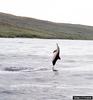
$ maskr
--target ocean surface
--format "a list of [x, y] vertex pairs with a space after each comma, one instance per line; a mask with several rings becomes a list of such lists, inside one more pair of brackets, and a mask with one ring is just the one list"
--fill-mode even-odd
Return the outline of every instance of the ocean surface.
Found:
[[[91, 40], [70, 40], [50, 39], [39, 39], [19, 38], [0, 38], [0, 100], [72, 100], [73, 96], [93, 96], [93, 41]], [[56, 43], [58, 43], [60, 48], [60, 54], [61, 60], [58, 60], [55, 66], [55, 68], [59, 71], [53, 72], [52, 69], [52, 62], [53, 52], [56, 48]]]

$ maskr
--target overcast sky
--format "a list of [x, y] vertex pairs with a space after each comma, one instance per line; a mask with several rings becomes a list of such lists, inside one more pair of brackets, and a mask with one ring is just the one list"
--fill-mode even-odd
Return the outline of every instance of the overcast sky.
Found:
[[77, 24], [92, 25], [93, 27], [93, 0], [0, 0], [0, 12], [8, 13], [20, 16], [24, 16], [31, 17], [39, 19], [52, 21], [56, 22], [69, 23]]

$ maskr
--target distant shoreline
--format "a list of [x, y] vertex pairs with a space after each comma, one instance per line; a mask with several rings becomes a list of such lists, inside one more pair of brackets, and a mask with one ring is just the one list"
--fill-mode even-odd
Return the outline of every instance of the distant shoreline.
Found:
[[0, 37], [0, 39], [4, 39], [2, 38], [6, 39], [10, 39], [8, 38], [13, 39], [18, 39], [16, 38], [21, 39], [47, 39], [51, 40], [49, 39], [54, 40], [58, 39], [61, 40], [91, 40], [89, 41], [93, 40], [93, 39], [65, 39], [61, 38], [63, 39], [59, 38], [38, 38], [32, 37], [34, 38], [24, 37]]
[[49, 22], [49, 21], [40, 20], [32, 18], [23, 17], [15, 16], [10, 14], [0, 13], [0, 38], [28, 38], [33, 38], [50, 39], [61, 39], [78, 40], [93, 40], [93, 27], [91, 26], [82, 25], [76, 24], [78, 25], [74, 24], [58, 23]]

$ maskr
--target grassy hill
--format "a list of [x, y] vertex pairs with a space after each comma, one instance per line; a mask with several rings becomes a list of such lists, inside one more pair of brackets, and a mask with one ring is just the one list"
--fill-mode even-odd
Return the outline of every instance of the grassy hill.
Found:
[[23, 17], [15, 16], [10, 14], [0, 13], [0, 37], [20, 37], [37, 38], [49, 38], [56, 39], [54, 38], [67, 39], [93, 39], [93, 27], [91, 26], [78, 25], [74, 24], [57, 23], [55, 23], [47, 21], [40, 20], [32, 18]]

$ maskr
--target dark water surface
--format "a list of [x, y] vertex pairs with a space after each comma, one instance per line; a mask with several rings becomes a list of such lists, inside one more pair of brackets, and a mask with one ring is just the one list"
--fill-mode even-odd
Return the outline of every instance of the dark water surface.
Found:
[[[0, 38], [0, 100], [72, 100], [72, 97], [76, 95], [92, 95], [93, 97], [93, 41], [77, 40], [62, 40], [36, 39], [32, 39], [4, 38]], [[56, 43], [58, 43], [60, 47], [61, 56], [61, 60], [59, 60], [55, 66], [55, 68], [59, 71], [55, 72], [54, 72], [50, 69], [52, 69], [52, 62], [51, 64], [53, 50], [56, 49]]]

